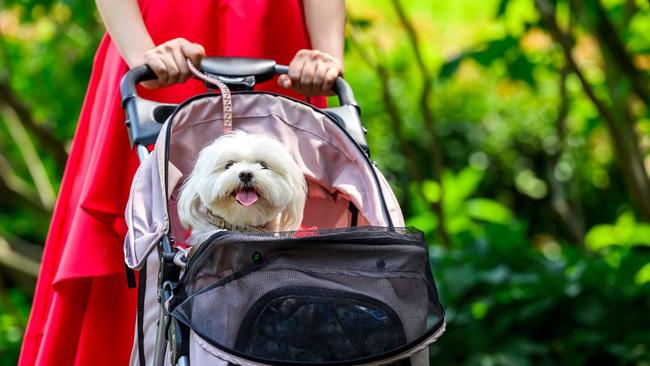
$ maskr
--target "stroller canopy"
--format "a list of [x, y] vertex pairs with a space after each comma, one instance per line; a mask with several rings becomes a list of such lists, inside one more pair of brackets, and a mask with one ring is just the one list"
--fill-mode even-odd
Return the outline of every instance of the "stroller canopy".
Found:
[[[403, 218], [396, 199], [384, 178], [367, 156], [342, 127], [324, 113], [304, 104], [285, 97], [264, 93], [244, 93], [232, 94], [233, 114], [233, 129], [255, 134], [262, 134], [277, 139], [288, 149], [304, 172], [309, 188], [303, 224], [320, 228], [348, 227], [352, 224], [378, 226], [404, 226]], [[125, 242], [125, 256], [128, 267], [139, 269], [162, 236], [170, 229], [178, 239], [182, 239], [183, 231], [176, 214], [176, 202], [179, 189], [192, 168], [199, 150], [223, 134], [222, 104], [220, 95], [206, 94], [188, 100], [168, 119], [159, 136], [152, 152], [140, 167], [133, 181], [130, 199], [125, 213], [129, 229]]]

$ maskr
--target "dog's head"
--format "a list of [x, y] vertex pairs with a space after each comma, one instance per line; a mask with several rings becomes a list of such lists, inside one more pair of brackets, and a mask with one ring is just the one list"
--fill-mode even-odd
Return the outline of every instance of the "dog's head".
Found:
[[191, 173], [181, 189], [178, 205], [179, 218], [185, 228], [194, 227], [205, 220], [200, 211], [202, 205], [232, 224], [260, 227], [279, 218], [279, 230], [296, 230], [301, 224], [306, 196], [306, 183], [301, 170], [287, 150], [279, 142], [267, 137], [238, 132], [221, 137], [201, 150]]

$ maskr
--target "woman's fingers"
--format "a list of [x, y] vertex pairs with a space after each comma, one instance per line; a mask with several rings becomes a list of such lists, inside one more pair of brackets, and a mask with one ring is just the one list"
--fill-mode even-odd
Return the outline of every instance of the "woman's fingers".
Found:
[[301, 85], [300, 81], [302, 72], [305, 64], [305, 59], [296, 55], [289, 65], [288, 76], [291, 82], [291, 88], [296, 89], [301, 89]]
[[308, 96], [317, 95], [333, 95], [331, 88], [338, 76], [342, 74], [342, 67], [339, 61], [328, 54], [315, 50], [301, 50], [297, 52], [289, 66], [288, 81], [286, 77], [279, 78], [278, 82], [280, 86], [292, 89]]
[[277, 81], [279, 86], [284, 88], [287, 89], [291, 89], [293, 84], [292, 83], [288, 75], [284, 74], [279, 76]]
[[317, 69], [318, 65], [317, 62], [309, 62], [309, 61], [304, 64], [301, 74], [300, 72], [299, 84], [296, 86], [305, 91], [309, 94], [313, 94], [314, 80], [316, 76]]
[[327, 92], [331, 91], [336, 80], [340, 74], [341, 71], [337, 68], [335, 68], [329, 67], [325, 75], [324, 81], [321, 89], [322, 91]]
[[190, 60], [194, 66], [199, 67], [202, 59], [205, 55], [205, 50], [202, 45], [184, 40], [185, 41], [181, 46], [181, 51], [185, 58]]
[[174, 55], [173, 54], [174, 50], [171, 48], [160, 54], [161, 61], [163, 61], [167, 70], [167, 79], [165, 85], [166, 86], [174, 84], [179, 81], [180, 73], [179, 67], [174, 59]]
[[145, 86], [149, 88], [156, 88], [166, 84], [168, 78], [167, 75], [167, 70], [164, 62], [159, 58], [155, 52], [148, 52], [144, 55], [144, 61], [152, 70], [156, 75], [158, 79], [154, 81], [144, 83]]
[[178, 38], [164, 43], [145, 52], [144, 59], [145, 63], [152, 69], [158, 78], [156, 82], [149, 82], [143, 83], [145, 87], [154, 88], [162, 86], [167, 86], [186, 81], [191, 75], [190, 71], [187, 65], [186, 59], [190, 59], [193, 64], [198, 66], [205, 55], [205, 51], [203, 46], [188, 41], [182, 38]]
[[177, 82], [182, 83], [188, 80], [191, 75], [191, 73], [187, 64], [186, 58], [181, 49], [174, 49], [173, 56], [174, 62], [179, 72], [179, 76]]

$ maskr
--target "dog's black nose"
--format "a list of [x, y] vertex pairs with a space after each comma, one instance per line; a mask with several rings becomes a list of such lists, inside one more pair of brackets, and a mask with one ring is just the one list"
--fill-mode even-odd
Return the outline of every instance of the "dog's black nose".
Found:
[[251, 181], [253, 177], [253, 173], [250, 171], [243, 171], [239, 173], [239, 177], [242, 182], [247, 183]]

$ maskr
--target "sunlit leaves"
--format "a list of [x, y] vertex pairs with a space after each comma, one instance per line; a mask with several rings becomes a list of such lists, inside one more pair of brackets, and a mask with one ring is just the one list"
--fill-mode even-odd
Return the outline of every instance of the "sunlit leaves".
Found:
[[613, 225], [605, 224], [596, 225], [590, 229], [586, 236], [586, 245], [592, 250], [600, 250], [614, 245], [625, 246], [634, 246], [639, 245], [646, 246], [650, 246], [650, 224], [637, 221], [632, 213], [627, 212], [619, 216], [619, 217]]
[[[13, 191], [16, 196], [24, 196], [15, 200], [6, 200], [2, 214], [12, 218], [1, 222], [0, 230], [36, 243], [43, 243], [49, 221], [48, 217], [64, 166], [65, 156], [64, 148], [72, 137], [89, 77], [94, 50], [102, 34], [102, 29], [95, 16], [94, 2], [76, 2], [9, 1], [3, 3], [0, 13], [0, 82], [12, 93], [11, 98], [0, 100], [0, 143], [3, 162], [2, 170], [5, 180], [12, 182], [18, 181], [25, 187]], [[34, 125], [50, 138], [49, 145], [58, 145], [55, 150], [63, 152], [54, 157], [48, 147], [34, 135], [18, 139], [16, 134], [30, 125]], [[38, 197], [34, 207], [15, 207], [20, 201], [33, 201], [32, 196]], [[25, 114], [17, 115], [17, 108], [23, 108]]]
[[512, 211], [506, 206], [494, 200], [483, 198], [475, 198], [467, 201], [467, 210], [469, 216], [477, 220], [505, 225], [510, 225], [514, 217]]
[[415, 207], [420, 213], [413, 216], [407, 220], [407, 224], [415, 226], [427, 233], [431, 233], [438, 228], [439, 221], [431, 210], [431, 206], [425, 203], [433, 204], [442, 201], [449, 232], [455, 235], [463, 233], [478, 238], [483, 234], [480, 227], [480, 223], [492, 223], [502, 225], [510, 225], [514, 223], [515, 217], [509, 208], [496, 200], [476, 196], [479, 186], [484, 177], [484, 172], [470, 166], [457, 173], [446, 170], [443, 175], [443, 187], [435, 181], [427, 180], [422, 183], [420, 194], [424, 201], [418, 199]]
[[526, 169], [516, 174], [515, 185], [518, 191], [534, 199], [542, 199], [547, 195], [548, 191], [548, 187], [545, 181], [537, 177], [534, 172], [528, 169]]
[[471, 167], [468, 167], [456, 174], [446, 170], [443, 175], [444, 196], [447, 209], [452, 211], [458, 209], [464, 202], [468, 198], [475, 193], [483, 177], [484, 173]]
[[648, 263], [642, 267], [637, 273], [635, 276], [635, 282], [639, 285], [643, 285], [650, 282], [650, 263]]

